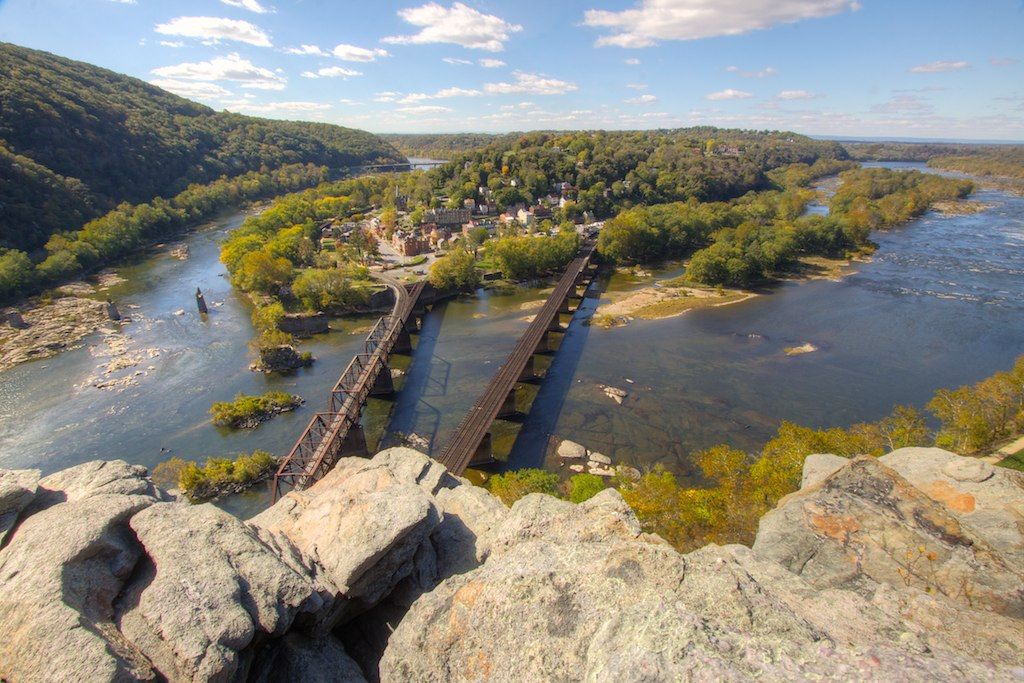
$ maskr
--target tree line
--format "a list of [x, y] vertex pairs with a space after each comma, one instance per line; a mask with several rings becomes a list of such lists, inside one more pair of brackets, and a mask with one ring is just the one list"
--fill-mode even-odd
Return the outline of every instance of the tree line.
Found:
[[293, 164], [273, 171], [253, 172], [230, 178], [223, 178], [206, 185], [192, 185], [170, 199], [158, 198], [150, 202], [136, 205], [124, 203], [101, 217], [88, 222], [80, 230], [53, 234], [45, 243], [45, 258], [36, 264], [23, 250], [0, 250], [0, 301], [10, 301], [60, 283], [93, 269], [113, 262], [142, 247], [173, 235], [188, 227], [208, 219], [229, 207], [323, 182], [327, 175], [327, 169], [309, 164]]
[[772, 175], [777, 189], [753, 192], [728, 202], [684, 202], [629, 208], [607, 221], [598, 241], [599, 251], [618, 261], [648, 263], [674, 257], [690, 257], [685, 276], [696, 284], [744, 286], [790, 271], [802, 255], [838, 257], [873, 249], [869, 239], [871, 231], [896, 225], [923, 213], [937, 200], [964, 197], [974, 189], [971, 182], [912, 171], [895, 171], [878, 168], [844, 170], [839, 176], [841, 184], [829, 202], [829, 215], [802, 215], [808, 202], [816, 195], [805, 186], [812, 180], [846, 166], [831, 160], [810, 165], [800, 164], [777, 169]]

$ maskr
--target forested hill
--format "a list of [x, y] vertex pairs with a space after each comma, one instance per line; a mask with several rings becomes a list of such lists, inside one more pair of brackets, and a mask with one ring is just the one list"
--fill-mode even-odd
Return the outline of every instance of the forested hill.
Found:
[[0, 247], [34, 250], [42, 246], [52, 233], [75, 229], [123, 201], [137, 203], [175, 195], [191, 183], [206, 183], [221, 177], [296, 163], [313, 163], [334, 169], [369, 162], [405, 161], [395, 148], [371, 133], [327, 124], [275, 121], [215, 111], [134, 78], [39, 51], [0, 42]]

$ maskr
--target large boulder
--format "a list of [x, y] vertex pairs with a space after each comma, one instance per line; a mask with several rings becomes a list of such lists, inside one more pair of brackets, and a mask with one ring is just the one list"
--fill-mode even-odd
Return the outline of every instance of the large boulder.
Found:
[[0, 554], [0, 678], [14, 681], [121, 680], [150, 679], [155, 675], [147, 659], [119, 634], [113, 622], [115, 599], [141, 557], [141, 549], [126, 526], [129, 518], [163, 498], [146, 476], [146, 469], [118, 461], [95, 461], [76, 466], [40, 480], [35, 497], [21, 513], [21, 521]]
[[943, 506], [960, 521], [968, 525], [993, 546], [1020, 566], [1024, 565], [1024, 474], [1006, 468], [996, 467], [977, 458], [963, 457], [938, 448], [902, 448], [881, 457], [879, 461], [898, 473], [912, 485]]
[[19, 514], [35, 497], [40, 477], [40, 470], [0, 470], [0, 547], [4, 543], [10, 530], [15, 524]]
[[933, 591], [962, 606], [987, 609], [1016, 618], [1024, 618], [1024, 572], [968, 525], [962, 524], [947, 507], [919, 491], [896, 472], [872, 457], [856, 458], [818, 484], [786, 497], [775, 510], [762, 517], [753, 550], [758, 557], [777, 562], [819, 588], [848, 588], [869, 596], [879, 584]]
[[918, 628], [904, 624], [897, 615], [888, 614], [854, 591], [828, 588], [821, 590], [775, 563], [760, 559], [745, 547], [709, 547], [686, 556], [639, 531], [639, 526], [614, 490], [575, 507], [538, 494], [515, 503], [505, 524], [496, 532], [491, 554], [479, 569], [451, 577], [416, 602], [394, 632], [380, 665], [381, 681], [558, 680], [616, 681], [856, 678], [931, 680], [938, 678], [1011, 677], [1013, 661], [992, 666], [950, 649], [932, 651]]
[[192, 506], [181, 502], [154, 505], [136, 514], [129, 523], [147, 554], [120, 599], [118, 625], [123, 635], [150, 660], [163, 675], [175, 681], [229, 680], [237, 673], [240, 652], [267, 636], [283, 636], [300, 615], [314, 621], [329, 608], [334, 590], [319, 583], [317, 568], [301, 560], [297, 553], [264, 542], [253, 528], [231, 515], [210, 505]]
[[290, 633], [283, 638], [267, 645], [258, 652], [250, 669], [251, 673], [249, 680], [253, 683], [276, 683], [282, 681], [308, 683], [365, 683], [365, 678], [357, 663], [348, 655], [340, 643], [331, 636], [314, 639], [298, 633]]
[[[374, 606], [400, 582], [414, 573], [414, 557], [441, 521], [440, 511], [429, 491], [436, 486], [427, 467], [418, 467], [426, 457], [413, 451], [415, 458], [384, 451], [372, 460], [344, 459], [328, 474], [307, 490], [291, 492], [266, 511], [251, 519], [251, 524], [272, 534], [282, 536], [324, 568], [325, 577], [340, 591], [330, 623], [343, 622]], [[424, 579], [432, 587], [437, 575]], [[426, 476], [422, 486], [417, 481]]]

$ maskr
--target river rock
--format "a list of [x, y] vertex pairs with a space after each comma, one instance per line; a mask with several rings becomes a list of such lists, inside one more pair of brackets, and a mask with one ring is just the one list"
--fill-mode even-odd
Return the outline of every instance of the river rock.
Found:
[[237, 673], [239, 654], [258, 638], [283, 635], [301, 614], [313, 622], [327, 611], [335, 591], [319, 582], [319, 570], [310, 563], [297, 566], [283, 559], [280, 548], [266, 545], [253, 529], [239, 519], [211, 505], [192, 506], [181, 502], [154, 505], [136, 514], [129, 522], [147, 556], [130, 585], [125, 588], [118, 625], [124, 636], [146, 655], [161, 673], [172, 680], [229, 680]]
[[1024, 618], [1024, 573], [969, 526], [960, 523], [947, 508], [912, 486], [906, 479], [873, 457], [858, 457], [820, 483], [786, 497], [776, 509], [762, 517], [753, 550], [760, 557], [777, 562], [818, 588], [847, 587], [870, 594], [878, 584], [937, 592], [962, 605], [984, 608], [1016, 618]]
[[598, 476], [606, 477], [610, 477], [615, 476], [616, 472], [613, 468], [602, 467], [591, 465], [588, 470], [589, 473]]
[[148, 661], [118, 634], [113, 622], [113, 602], [141, 556], [141, 550], [124, 523], [133, 515], [163, 498], [146, 477], [146, 469], [119, 461], [96, 461], [78, 465], [40, 480], [35, 498], [22, 511], [22, 519], [0, 552], [0, 680], [110, 680], [149, 679], [155, 677]]
[[589, 455], [589, 461], [597, 463], [604, 465], [612, 465], [612, 459], [605, 455], [598, 452], [591, 452]]
[[587, 457], [587, 449], [580, 444], [570, 440], [564, 440], [558, 445], [557, 454], [560, 458], [567, 459], [581, 459]]
[[573, 464], [569, 466], [570, 470], [577, 473], [581, 473], [585, 471], [586, 467], [581, 464]]
[[881, 457], [879, 461], [896, 471], [909, 482], [934, 500], [942, 504], [958, 520], [970, 526], [989, 543], [1007, 556], [1014, 559], [1018, 566], [1024, 566], [1024, 535], [1020, 530], [1024, 525], [1024, 474], [1007, 468], [995, 467], [979, 459], [960, 456], [938, 448], [902, 448]]
[[[331, 622], [344, 621], [373, 606], [413, 571], [415, 553], [440, 523], [440, 513], [430, 494], [403, 472], [416, 471], [422, 454], [411, 464], [392, 449], [369, 461], [355, 458], [342, 459], [335, 468], [309, 489], [290, 492], [271, 508], [250, 520], [253, 525], [283, 536], [324, 568], [325, 575], [340, 591]], [[399, 463], [396, 477], [395, 460]]]
[[34, 498], [36, 494], [41, 474], [39, 470], [0, 470], [0, 547], [4, 543], [10, 530], [14, 526], [19, 514]]
[[820, 482], [849, 463], [849, 459], [831, 454], [811, 454], [806, 457], [803, 464], [802, 473], [801, 488], [809, 487]]
[[309, 366], [313, 362], [311, 357], [300, 355], [292, 345], [280, 345], [282, 346], [262, 347], [256, 369], [265, 372], [285, 372]]

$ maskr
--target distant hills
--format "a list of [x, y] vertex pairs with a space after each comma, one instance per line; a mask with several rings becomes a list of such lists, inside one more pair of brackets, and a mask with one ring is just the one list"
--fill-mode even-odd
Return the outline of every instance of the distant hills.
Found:
[[207, 183], [217, 178], [295, 163], [312, 163], [333, 169], [373, 162], [397, 163], [405, 159], [391, 144], [368, 132], [328, 124], [269, 120], [215, 111], [137, 79], [44, 52], [0, 42], [0, 246], [31, 251], [41, 247], [52, 233], [75, 229], [123, 201], [136, 203], [174, 195], [191, 183]]

